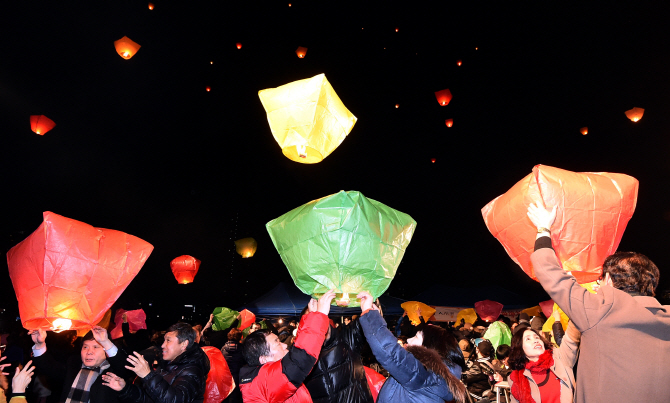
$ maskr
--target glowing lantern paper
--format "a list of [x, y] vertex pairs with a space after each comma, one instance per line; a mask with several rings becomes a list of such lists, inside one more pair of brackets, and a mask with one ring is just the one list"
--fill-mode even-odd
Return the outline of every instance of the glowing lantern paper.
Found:
[[644, 113], [644, 109], [635, 107], [634, 108], [625, 112], [625, 113], [628, 118], [629, 119], [634, 122], [638, 122], [642, 117]]
[[44, 212], [41, 226], [23, 241], [12, 248], [7, 254], [9, 273], [17, 296], [22, 324], [27, 329], [42, 329], [47, 330], [56, 328], [77, 330], [91, 327], [98, 323], [139, 271], [153, 249], [152, 245], [134, 236], [118, 231], [93, 227], [87, 224], [49, 212]]
[[244, 258], [253, 257], [257, 249], [257, 243], [254, 238], [245, 238], [235, 241], [236, 252]]
[[483, 338], [489, 340], [492, 344], [494, 348], [494, 351], [497, 350], [498, 346], [505, 344], [511, 346], [512, 333], [509, 327], [504, 323], [500, 321], [495, 321], [490, 324], [485, 333]]
[[[109, 308], [105, 313], [102, 318], [96, 325], [107, 329], [108, 328], [111, 321], [112, 312]], [[88, 328], [85, 328], [77, 330], [77, 337], [83, 337], [91, 330]]]
[[460, 311], [457, 315], [456, 322], [457, 326], [460, 326], [461, 319], [463, 319], [465, 324], [466, 323], [473, 324], [475, 323], [477, 319], [477, 315], [474, 308], [468, 308]]
[[495, 301], [487, 300], [475, 302], [475, 310], [479, 317], [485, 321], [490, 322], [497, 320], [501, 313], [504, 305]]
[[125, 311], [122, 309], [117, 309], [115, 316], [115, 326], [110, 333], [110, 337], [113, 339], [117, 339], [123, 337], [123, 331], [122, 327], [123, 323], [123, 315], [125, 312], [127, 321], [129, 325], [129, 329], [132, 333], [142, 329], [147, 329], [146, 320], [146, 316], [145, 312], [141, 309], [129, 311]]
[[127, 37], [126, 36], [114, 42], [115, 47], [118, 54], [123, 58], [127, 60], [133, 57], [137, 53], [141, 46]]
[[170, 264], [172, 271], [177, 281], [181, 284], [185, 284], [192, 283], [199, 269], [201, 261], [191, 256], [186, 255], [182, 255], [172, 260]]
[[395, 108], [399, 108], [399, 104], [395, 104]]
[[527, 208], [532, 202], [547, 207], [558, 206], [557, 218], [551, 229], [552, 244], [565, 271], [580, 271], [592, 273], [597, 279], [604, 259], [616, 251], [627, 224], [634, 212], [637, 198], [638, 180], [625, 174], [607, 173], [578, 173], [541, 165], [533, 167], [533, 172], [514, 185], [509, 191], [493, 200], [482, 209], [484, 220], [489, 230], [501, 243], [509, 255], [531, 278], [536, 279], [530, 260], [537, 232], [527, 215]]
[[250, 311], [246, 309], [245, 309], [238, 314], [240, 315], [238, 328], [241, 329], [245, 329], [249, 327], [255, 322], [256, 318], [254, 314]]
[[259, 92], [260, 99], [267, 113], [269, 123], [273, 136], [280, 146], [285, 156], [294, 161], [304, 163], [317, 163], [323, 160], [339, 146], [352, 129], [357, 119], [347, 109], [339, 98], [323, 73], [308, 79], [300, 80], [276, 88], [266, 89]]
[[209, 92], [211, 91], [211, 87], [210, 86], [206, 86], [206, 91]]
[[565, 314], [556, 304], [553, 304], [550, 310], [549, 315], [545, 315], [547, 318], [543, 325], [542, 331], [544, 332], [551, 333], [553, 324], [554, 324], [555, 320], [553, 316], [553, 311], [558, 311], [560, 316], [560, 320], [563, 330], [567, 329], [567, 326], [569, 322], [569, 318]]
[[584, 127], [580, 129], [581, 134], [583, 135], [587, 135], [588, 133], [588, 127]]
[[462, 60], [457, 60], [457, 66], [461, 66], [462, 64]]
[[213, 318], [212, 329], [215, 331], [221, 331], [230, 328], [236, 319], [240, 312], [224, 307], [216, 307], [213, 312], [214, 317]]
[[366, 377], [374, 402], [376, 402], [379, 393], [382, 387], [386, 380], [386, 377], [385, 377], [372, 369], [366, 366], [364, 366], [365, 373]]
[[359, 191], [342, 192], [312, 201], [285, 214], [267, 223], [266, 227], [275, 246], [298, 288], [306, 294], [316, 297], [331, 289], [336, 289], [337, 299], [333, 302], [341, 305], [358, 306], [360, 302], [355, 299], [356, 294], [364, 290], [369, 291], [374, 298], [378, 297], [389, 287], [414, 232], [416, 223], [411, 217], [376, 201], [365, 198]]
[[445, 123], [447, 127], [452, 127], [453, 125], [453, 119], [447, 119], [446, 118]]
[[552, 299], [545, 301], [539, 303], [539, 305], [543, 314], [544, 314], [547, 319], [551, 316], [553, 309], [553, 307], [554, 303]]
[[242, 48], [242, 44], [240, 42], [236, 43], [236, 45], [237, 49], [241, 49]]
[[220, 349], [209, 346], [201, 347], [208, 357], [210, 365], [210, 369], [207, 375], [206, 382], [206, 387], [204, 395], [204, 403], [220, 403], [230, 395], [235, 387], [235, 383], [227, 363]]
[[308, 49], [304, 47], [299, 47], [296, 49], [296, 53], [299, 58], [304, 58], [306, 55]]
[[56, 123], [47, 117], [43, 115], [31, 115], [30, 118], [31, 130], [39, 135], [43, 135], [55, 127]]
[[154, 8], [154, 4], [152, 3], [148, 3], [148, 6], [149, 10], [153, 10]]
[[407, 312], [407, 316], [410, 320], [413, 325], [417, 326], [421, 324], [421, 316], [427, 324], [431, 317], [435, 314], [436, 310], [430, 306], [420, 302], [414, 301], [407, 301], [403, 303], [402, 302], [401, 307]]
[[432, 158], [431, 161], [433, 163], [437, 162], [436, 161], [436, 158]]
[[449, 104], [452, 98], [452, 95], [449, 89], [446, 89], [435, 92], [435, 95], [439, 104], [442, 106], [445, 106]]

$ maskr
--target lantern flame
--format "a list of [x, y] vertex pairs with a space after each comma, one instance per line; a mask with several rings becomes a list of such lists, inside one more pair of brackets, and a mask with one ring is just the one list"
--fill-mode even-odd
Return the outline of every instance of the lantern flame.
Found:
[[588, 134], [588, 128], [586, 127], [584, 127], [580, 129], [581, 134], [586, 135]]
[[53, 321], [51, 330], [57, 333], [70, 329], [72, 325], [72, 321], [70, 319], [58, 318]]
[[458, 60], [457, 63], [458, 66], [461, 66], [462, 65], [462, 61], [460, 60]]
[[336, 303], [339, 306], [348, 306], [350, 302], [349, 294], [347, 293], [343, 293], [342, 296]]
[[306, 147], [305, 145], [296, 145], [297, 152], [300, 158], [307, 158]]

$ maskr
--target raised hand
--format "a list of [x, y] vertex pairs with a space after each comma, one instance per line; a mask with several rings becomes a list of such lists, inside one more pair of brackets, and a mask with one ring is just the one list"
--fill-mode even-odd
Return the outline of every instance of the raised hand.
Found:
[[129, 355], [126, 360], [132, 365], [124, 367], [131, 370], [137, 374], [141, 378], [145, 377], [152, 371], [149, 364], [139, 352], [133, 352], [133, 355]]
[[116, 391], [120, 391], [124, 388], [126, 384], [125, 380], [110, 372], [106, 372], [108, 373], [101, 375], [103, 380], [102, 385], [107, 386]]
[[12, 380], [12, 393], [25, 393], [26, 388], [29, 384], [32, 378], [34, 367], [31, 367], [32, 361], [29, 361], [20, 371], [18, 366], [16, 369], [15, 374]]
[[105, 350], [109, 350], [114, 344], [108, 339], [108, 333], [106, 329], [99, 326], [95, 326], [92, 328], [92, 332], [95, 339]]
[[[0, 367], [0, 374], [5, 375], [9, 375], [9, 373], [3, 372], [5, 367], [10, 366], [11, 366], [11, 363], [6, 363], [8, 364], [1, 364]], [[6, 359], [6, 357], [4, 356], [2, 357], [0, 357], [0, 361], [2, 361]]]
[[333, 288], [321, 296], [317, 303], [317, 311], [322, 313], [328, 316], [330, 309], [332, 300], [334, 299], [336, 295]]
[[357, 296], [357, 298], [361, 300], [361, 308], [362, 312], [363, 312], [369, 309], [373, 309], [376, 308], [373, 303], [373, 298], [370, 293], [366, 291], [361, 291]]
[[316, 312], [318, 308], [318, 304], [316, 299], [312, 298], [310, 300], [308, 304], [308, 313], [311, 312]]
[[551, 229], [551, 227], [554, 222], [556, 217], [557, 207], [555, 206], [550, 210], [547, 209], [541, 206], [536, 203], [532, 203], [528, 208], [527, 214], [531, 221], [538, 229], [541, 228]]

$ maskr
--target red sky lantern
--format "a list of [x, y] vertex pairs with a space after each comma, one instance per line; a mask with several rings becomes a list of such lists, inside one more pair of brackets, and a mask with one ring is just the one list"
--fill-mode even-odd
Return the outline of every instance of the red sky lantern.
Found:
[[49, 212], [43, 212], [43, 222], [38, 229], [7, 253], [9, 274], [16, 293], [21, 321], [26, 329], [60, 330], [89, 328], [97, 324], [137, 274], [153, 250], [153, 246], [140, 238], [118, 231], [100, 228]]
[[436, 161], [435, 157], [434, 159], [433, 157], [431, 160], [432, 163], [435, 163]]
[[299, 58], [304, 58], [308, 49], [304, 47], [298, 47], [296, 51], [296, 55], [297, 54]]
[[206, 89], [207, 92], [210, 92], [211, 91], [211, 87], [209, 86], [207, 86]]
[[55, 127], [55, 122], [43, 115], [31, 115], [30, 118], [31, 130], [39, 135], [43, 135]]
[[134, 333], [141, 329], [147, 329], [146, 320], [146, 313], [141, 309], [129, 311], [125, 311], [122, 309], [117, 309], [114, 321], [116, 326], [111, 331], [109, 336], [113, 339], [117, 339], [123, 337], [123, 332], [122, 328], [123, 322], [123, 314], [126, 313], [126, 319], [129, 325], [129, 330]]
[[447, 127], [452, 127], [453, 125], [453, 119], [447, 119], [446, 118], [445, 123]]
[[133, 57], [137, 52], [141, 46], [127, 37], [126, 36], [114, 42], [114, 44], [118, 54], [123, 58], [127, 60]]
[[460, 66], [462, 65], [462, 60], [457, 60], [457, 65]]
[[251, 326], [256, 320], [255, 314], [254, 314], [250, 311], [246, 309], [245, 309], [240, 312], [239, 323], [238, 328], [241, 329], [245, 329]]
[[153, 10], [154, 8], [154, 4], [152, 3], [148, 3], [148, 6], [149, 10]]
[[237, 49], [241, 49], [242, 48], [242, 44], [240, 42], [236, 43], [236, 45]]
[[395, 32], [399, 32], [399, 28], [395, 28]]
[[487, 300], [475, 302], [475, 310], [479, 317], [487, 322], [491, 322], [497, 320], [501, 313], [504, 305], [495, 301]]
[[626, 116], [632, 121], [634, 122], [638, 122], [642, 117], [644, 113], [644, 109], [635, 107], [634, 108], [625, 112]]
[[399, 104], [395, 104], [395, 108], [399, 108]]
[[179, 284], [187, 284], [192, 283], [198, 271], [201, 261], [191, 256], [186, 255], [182, 255], [172, 260], [170, 264], [173, 273], [175, 277]]
[[539, 305], [542, 311], [546, 318], [552, 317], [554, 301], [550, 299], [551, 300], [544, 301], [539, 303]]
[[210, 365], [210, 369], [207, 375], [206, 384], [203, 403], [220, 403], [230, 395], [235, 387], [235, 383], [225, 359], [220, 349], [205, 345], [202, 349], [206, 354], [209, 360]]
[[588, 127], [584, 127], [580, 129], [581, 134], [583, 135], [587, 135], [588, 133]]
[[435, 92], [435, 95], [439, 104], [442, 106], [445, 106], [449, 104], [452, 98], [452, 95], [449, 89], [446, 89]]

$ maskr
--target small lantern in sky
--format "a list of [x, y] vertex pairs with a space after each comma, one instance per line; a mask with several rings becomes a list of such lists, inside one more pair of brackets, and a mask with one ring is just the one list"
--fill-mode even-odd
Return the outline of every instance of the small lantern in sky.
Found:
[[206, 91], [209, 92], [211, 91], [211, 87], [210, 86], [206, 86]]
[[587, 135], [588, 133], [588, 127], [584, 127], [580, 129], [581, 134], [583, 135]]
[[437, 162], [436, 161], [436, 158], [432, 158], [431, 161], [433, 163]]
[[475, 310], [479, 317], [487, 322], [491, 322], [497, 320], [501, 313], [503, 308], [503, 304], [495, 301], [487, 300], [475, 302]]
[[446, 89], [435, 92], [436, 99], [441, 106], [445, 106], [449, 104], [452, 98], [452, 95], [449, 89]]
[[154, 8], [154, 4], [150, 2], [149, 4], [148, 2], [148, 6], [149, 10], [153, 10]]
[[242, 44], [240, 42], [236, 43], [236, 45], [237, 49], [241, 49], [242, 48]]
[[395, 32], [399, 32], [399, 28], [395, 28]]
[[114, 44], [118, 54], [123, 58], [127, 60], [133, 57], [137, 53], [141, 46], [127, 37], [126, 36], [114, 42]]
[[30, 118], [31, 130], [39, 135], [43, 135], [55, 127], [56, 123], [47, 117], [43, 115], [31, 115]]
[[323, 73], [311, 78], [300, 80], [275, 88], [266, 89], [259, 92], [259, 96], [267, 115], [271, 131], [286, 157], [297, 162], [310, 164], [320, 162], [335, 150], [351, 131], [357, 119], [344, 105]]
[[457, 60], [457, 65], [460, 66], [462, 65], [462, 60]]
[[644, 109], [635, 107], [634, 108], [625, 112], [626, 116], [632, 121], [634, 122], [638, 122], [642, 117], [644, 113]]
[[300, 58], [304, 58], [306, 55], [308, 49], [305, 47], [298, 47], [296, 51], [297, 56]]
[[399, 104], [395, 104], [395, 108], [399, 108]]
[[252, 238], [244, 238], [236, 241], [235, 240], [236, 252], [244, 258], [248, 258], [253, 256], [257, 250], [257, 242]]
[[177, 281], [181, 284], [185, 284], [192, 283], [199, 269], [201, 261], [191, 256], [186, 255], [182, 255], [172, 260], [170, 264], [172, 271]]
[[447, 127], [452, 127], [453, 125], [453, 119], [447, 119], [446, 118], [445, 123]]

